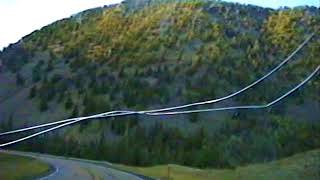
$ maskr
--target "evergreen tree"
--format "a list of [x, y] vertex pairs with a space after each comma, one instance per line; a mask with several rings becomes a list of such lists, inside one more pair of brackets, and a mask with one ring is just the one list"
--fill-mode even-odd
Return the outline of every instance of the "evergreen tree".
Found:
[[49, 60], [46, 68], [46, 71], [49, 72], [53, 70], [53, 64], [52, 60]]
[[75, 105], [72, 112], [71, 117], [77, 117], [79, 114], [78, 107], [79, 106]]
[[5, 127], [6, 131], [10, 131], [13, 130], [13, 115], [12, 113], [9, 117], [8, 121], [7, 122], [6, 129]]
[[40, 101], [39, 108], [40, 112], [44, 112], [47, 111], [48, 107], [47, 101], [44, 99], [40, 99]]
[[31, 99], [35, 97], [37, 92], [37, 88], [38, 87], [34, 86], [30, 89], [29, 96], [30, 100]]
[[19, 86], [23, 86], [25, 82], [25, 81], [22, 75], [18, 72], [16, 75], [16, 84]]
[[74, 103], [73, 102], [70, 96], [70, 94], [65, 103], [65, 108], [66, 110], [70, 110], [72, 107]]

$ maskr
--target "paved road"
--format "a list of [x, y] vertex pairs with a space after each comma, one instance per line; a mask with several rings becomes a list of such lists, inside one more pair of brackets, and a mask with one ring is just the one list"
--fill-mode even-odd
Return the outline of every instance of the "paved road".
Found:
[[11, 151], [0, 151], [1, 152], [19, 155], [32, 157], [48, 163], [54, 167], [54, 172], [47, 176], [39, 179], [42, 180], [68, 180], [72, 179], [81, 180], [104, 180], [102, 179], [111, 180], [141, 180], [145, 178], [110, 168], [108, 167], [112, 164], [106, 162], [100, 163], [102, 162], [76, 159], [68, 159], [61, 157], [40, 154], [30, 153]]

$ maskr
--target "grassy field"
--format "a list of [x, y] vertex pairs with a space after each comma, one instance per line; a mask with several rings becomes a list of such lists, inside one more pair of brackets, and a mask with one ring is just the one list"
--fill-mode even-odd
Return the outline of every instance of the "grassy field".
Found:
[[[206, 180], [223, 179], [230, 180], [234, 179], [253, 180], [268, 180], [273, 179], [282, 180], [288, 180], [286, 179], [295, 180], [301, 179], [320, 180], [320, 150], [315, 150], [304, 153], [301, 153], [288, 158], [283, 159], [267, 163], [250, 165], [249, 166], [239, 167], [233, 170], [216, 170], [212, 169], [204, 170], [191, 168], [175, 165], [167, 165], [144, 168], [125, 166], [121, 165], [117, 165], [118, 168], [128, 171], [163, 180], [167, 179], [174, 180]], [[169, 173], [170, 178], [167, 177]]]
[[33, 179], [39, 177], [48, 173], [51, 171], [51, 167], [47, 164], [43, 162], [36, 160], [32, 158], [19, 156], [0, 153], [0, 179], [7, 180]]

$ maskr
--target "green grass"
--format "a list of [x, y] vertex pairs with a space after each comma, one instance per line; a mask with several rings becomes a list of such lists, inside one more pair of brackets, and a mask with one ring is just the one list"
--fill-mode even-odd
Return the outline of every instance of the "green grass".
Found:
[[49, 165], [45, 163], [32, 158], [6, 154], [2, 153], [0, 153], [0, 179], [7, 180], [12, 180], [29, 179], [33, 179], [49, 173], [52, 169]]
[[120, 165], [115, 165], [119, 168], [127, 171], [132, 172], [159, 179], [168, 179], [168, 167], [170, 167], [170, 180], [206, 180], [223, 179], [230, 180], [234, 179], [253, 180], [267, 180], [274, 179], [281, 180], [288, 179], [292, 180], [299, 179], [316, 180], [320, 179], [320, 150], [315, 150], [303, 153], [302, 153], [283, 159], [276, 161], [265, 163], [259, 164], [255, 164], [237, 168], [233, 170], [229, 169], [221, 170], [210, 169], [206, 170], [198, 169], [175, 165], [164, 165], [144, 168], [142, 167], [135, 167]]

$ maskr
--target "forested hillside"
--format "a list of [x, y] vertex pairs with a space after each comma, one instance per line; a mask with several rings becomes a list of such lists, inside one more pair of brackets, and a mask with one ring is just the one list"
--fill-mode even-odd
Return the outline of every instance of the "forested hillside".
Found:
[[[320, 64], [320, 11], [314, 7], [299, 7], [292, 9], [286, 8], [277, 10], [248, 5], [244, 5], [207, 0], [126, 0], [121, 4], [88, 10], [68, 18], [56, 22], [23, 38], [0, 52], [0, 122], [2, 131], [25, 126], [108, 111], [130, 109], [139, 110], [176, 105], [225, 96], [251, 83], [277, 65], [291, 53], [312, 33], [316, 34], [307, 45], [295, 56], [290, 64], [258, 86], [233, 99], [213, 106], [218, 107], [234, 105], [261, 104], [271, 101], [284, 93], [302, 80]], [[287, 100], [271, 108], [263, 110], [246, 110], [174, 116], [148, 117], [143, 116], [125, 117], [87, 122], [12, 147], [28, 150], [95, 159], [101, 159], [113, 162], [135, 165], [152, 165], [166, 163], [173, 163], [201, 167], [233, 167], [253, 162], [261, 162], [273, 160], [296, 153], [320, 147], [320, 82], [318, 76]]]

